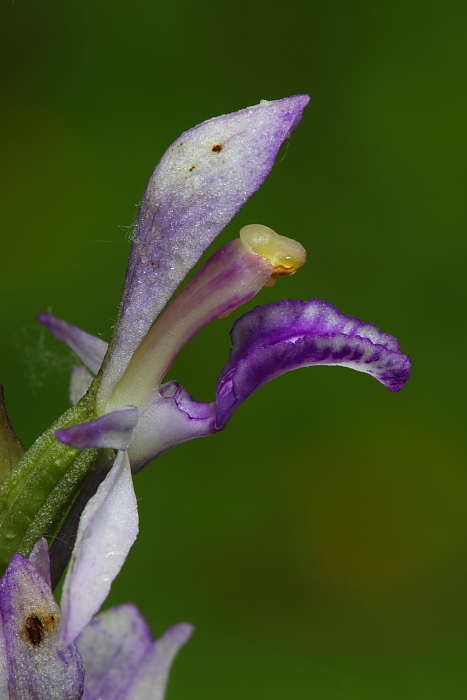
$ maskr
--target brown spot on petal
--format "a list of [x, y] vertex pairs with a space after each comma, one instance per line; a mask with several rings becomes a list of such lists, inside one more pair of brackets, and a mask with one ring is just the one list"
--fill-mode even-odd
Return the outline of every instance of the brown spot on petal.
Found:
[[31, 615], [26, 619], [25, 628], [26, 633], [29, 640], [33, 647], [39, 646], [42, 640], [44, 633], [44, 629], [43, 624], [41, 618], [35, 615]]
[[189, 168], [189, 172], [192, 172], [195, 168], [197, 166], [193, 165]]
[[37, 647], [41, 644], [45, 636], [55, 628], [57, 621], [53, 614], [50, 613], [42, 616], [36, 614], [32, 614], [26, 618], [24, 628], [27, 639], [33, 647]]
[[221, 152], [223, 148], [223, 144], [217, 144], [212, 147], [212, 151], [217, 153]]

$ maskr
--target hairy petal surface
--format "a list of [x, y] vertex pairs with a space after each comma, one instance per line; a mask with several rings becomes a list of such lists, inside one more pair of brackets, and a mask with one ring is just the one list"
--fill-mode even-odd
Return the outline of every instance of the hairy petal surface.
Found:
[[250, 394], [270, 380], [290, 370], [311, 365], [339, 365], [370, 374], [393, 392], [399, 391], [409, 377], [411, 360], [400, 352], [398, 341], [372, 324], [362, 323], [359, 319], [346, 316], [330, 303], [316, 299], [311, 301], [287, 300], [257, 308], [240, 318], [233, 326], [231, 355], [219, 379], [217, 387], [217, 429], [224, 427], [234, 411]]
[[54, 435], [59, 441], [75, 449], [96, 448], [112, 448], [118, 450], [126, 450], [132, 439], [134, 428], [138, 421], [138, 409], [134, 406], [122, 406], [92, 421], [76, 424], [66, 428], [57, 430]]
[[108, 594], [112, 583], [119, 572], [138, 533], [138, 517], [136, 500], [127, 453], [120, 451], [112, 468], [86, 506], [81, 517], [71, 561], [64, 584], [61, 602], [63, 617], [61, 640], [64, 646], [72, 643], [98, 610]]
[[191, 626], [184, 624], [173, 627], [158, 641], [154, 642], [151, 632], [143, 617], [131, 603], [101, 613], [84, 629], [76, 642], [86, 668], [85, 690], [83, 700], [147, 700], [160, 700], [164, 697], [168, 674], [172, 660], [179, 647], [186, 642], [192, 631]]
[[84, 682], [84, 672], [80, 657], [74, 645], [59, 649], [60, 611], [49, 586], [30, 561], [16, 553], [0, 582], [0, 618], [4, 632], [0, 636], [0, 697], [18, 700], [78, 700], [82, 697]]
[[106, 400], [125, 369], [131, 356], [174, 291], [205, 250], [264, 181], [271, 169], [279, 148], [297, 126], [309, 99], [307, 95], [297, 95], [277, 101], [267, 102], [230, 114], [211, 119], [184, 133], [166, 152], [157, 166], [149, 182], [140, 207], [128, 266], [118, 324], [100, 390], [102, 401]]
[[38, 320], [50, 330], [55, 336], [58, 339], [65, 343], [83, 362], [93, 374], [97, 374], [100, 368], [107, 350], [108, 345], [105, 341], [59, 319], [50, 314], [43, 313], [38, 315]]
[[141, 412], [139, 420], [134, 432], [134, 438], [128, 451], [133, 473], [138, 471], [147, 464], [169, 448], [195, 438], [205, 436], [215, 432], [215, 403], [195, 402], [186, 390], [174, 381], [169, 381], [160, 387], [160, 394]]

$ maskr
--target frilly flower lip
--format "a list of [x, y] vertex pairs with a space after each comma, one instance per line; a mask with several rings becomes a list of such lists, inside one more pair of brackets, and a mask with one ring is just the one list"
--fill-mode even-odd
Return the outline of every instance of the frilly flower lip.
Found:
[[330, 303], [315, 299], [309, 301], [287, 300], [257, 308], [241, 317], [234, 325], [231, 333], [232, 345], [230, 357], [219, 378], [216, 391], [216, 429], [223, 428], [237, 407], [250, 395], [267, 382], [288, 371], [306, 366], [323, 365], [348, 367], [371, 375], [393, 392], [400, 391], [410, 374], [410, 359], [400, 352], [398, 341], [372, 324], [362, 323], [359, 319], [346, 316]]
[[155, 641], [144, 619], [135, 606], [128, 604], [108, 610], [95, 618], [82, 631], [75, 644], [63, 645], [61, 612], [50, 589], [50, 576], [47, 541], [43, 539], [38, 541], [28, 559], [18, 554], [14, 555], [0, 583], [0, 698], [29, 698], [33, 700], [116, 700], [147, 700], [164, 697], [171, 664], [177, 652], [192, 634], [193, 627], [185, 623], [173, 626], [159, 639]]

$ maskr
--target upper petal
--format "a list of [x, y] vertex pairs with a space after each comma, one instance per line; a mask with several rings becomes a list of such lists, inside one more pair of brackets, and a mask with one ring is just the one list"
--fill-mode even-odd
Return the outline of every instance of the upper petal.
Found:
[[87, 504], [80, 519], [74, 550], [63, 588], [61, 603], [63, 618], [61, 637], [64, 646], [72, 643], [85, 626], [99, 609], [107, 596], [113, 581], [119, 572], [137, 535], [138, 529], [138, 518], [136, 498], [133, 487], [129, 462], [126, 452], [119, 452], [111, 470]]
[[217, 386], [217, 429], [222, 428], [242, 401], [268, 381], [290, 370], [311, 365], [339, 365], [370, 374], [392, 391], [399, 391], [408, 378], [410, 370], [410, 359], [399, 351], [399, 342], [372, 324], [362, 323], [359, 319], [346, 316], [330, 303], [315, 299], [310, 301], [288, 300], [257, 308], [241, 317], [234, 325], [232, 332], [232, 348], [229, 360], [221, 374]]
[[296, 95], [282, 100], [267, 102], [230, 114], [211, 119], [184, 133], [165, 153], [150, 179], [139, 210], [128, 267], [119, 319], [109, 359], [101, 385], [103, 401], [107, 397], [126, 367], [131, 356], [174, 291], [205, 250], [267, 177], [280, 147], [298, 124], [309, 98], [305, 95]]

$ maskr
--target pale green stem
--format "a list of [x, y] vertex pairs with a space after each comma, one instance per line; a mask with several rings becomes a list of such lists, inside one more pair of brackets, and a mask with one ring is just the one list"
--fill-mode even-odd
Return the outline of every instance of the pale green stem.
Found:
[[86, 396], [75, 406], [62, 415], [29, 449], [0, 489], [0, 576], [6, 568], [13, 554], [17, 552], [27, 556], [39, 537], [46, 535], [49, 539], [55, 535], [66, 512], [76, 495], [85, 476], [95, 468], [100, 450], [94, 449], [77, 450], [69, 447], [60, 442], [53, 436], [57, 429], [96, 419], [95, 408], [94, 390], [93, 386]]

